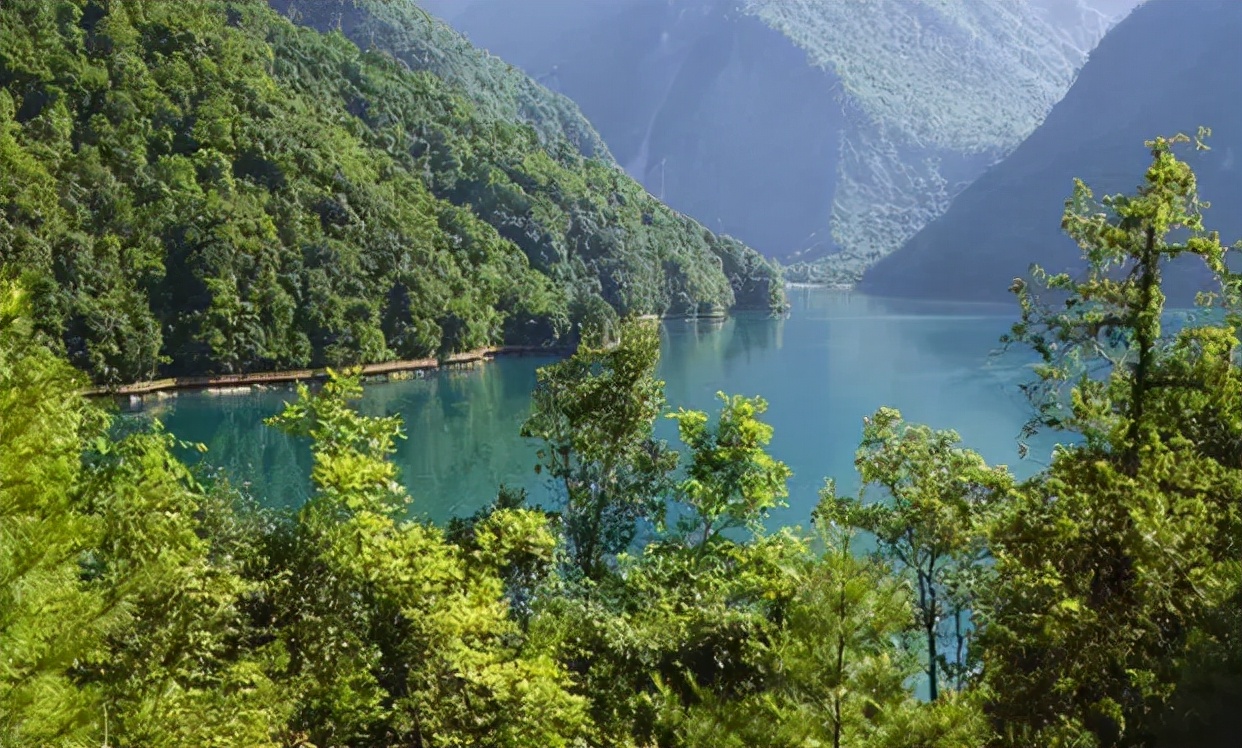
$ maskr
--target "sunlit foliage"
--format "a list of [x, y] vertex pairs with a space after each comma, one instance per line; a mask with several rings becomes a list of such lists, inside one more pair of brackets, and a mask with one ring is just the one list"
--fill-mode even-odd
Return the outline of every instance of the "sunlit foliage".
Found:
[[0, 263], [35, 274], [30, 289], [37, 327], [61, 341], [71, 361], [102, 383], [128, 382], [166, 373], [193, 374], [347, 364], [438, 355], [496, 344], [549, 344], [572, 340], [573, 326], [597, 302], [625, 314], [697, 313], [743, 306], [767, 308], [781, 292], [770, 267], [750, 250], [666, 209], [608, 161], [585, 158], [563, 140], [546, 140], [532, 127], [481, 113], [466, 92], [432, 73], [410, 69], [397, 50], [361, 49], [343, 36], [296, 26], [259, 2], [118, 2], [17, 0], [0, 7], [0, 168], [8, 177], [0, 188]]

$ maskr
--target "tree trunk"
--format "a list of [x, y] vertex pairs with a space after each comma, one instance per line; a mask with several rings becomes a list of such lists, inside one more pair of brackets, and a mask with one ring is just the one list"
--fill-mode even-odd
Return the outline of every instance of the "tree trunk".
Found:
[[956, 649], [955, 654], [956, 669], [957, 675], [954, 685], [956, 689], [960, 691], [964, 687], [965, 677], [964, 659], [965, 649], [965, 634], [962, 627], [962, 608], [959, 606], [954, 609], [954, 629]]
[[1137, 473], [1139, 442], [1141, 438], [1145, 400], [1148, 392], [1161, 309], [1153, 309], [1155, 294], [1160, 282], [1154, 227], [1148, 226], [1146, 233], [1146, 239], [1140, 266], [1140, 307], [1135, 331], [1138, 348], [1138, 358], [1134, 371], [1130, 390], [1129, 417], [1130, 421], [1127, 432], [1126, 457], [1126, 468], [1132, 474]]
[[931, 578], [920, 569], [917, 573], [918, 577], [920, 604], [928, 648], [926, 669], [929, 679], [929, 701], [935, 701], [938, 696], [937, 649], [935, 612], [936, 602], [935, 590]]
[[834, 700], [833, 748], [841, 748], [842, 726], [842, 710], [841, 706], [843, 685], [845, 680], [844, 667], [845, 633], [844, 634], [846, 601], [845, 597], [845, 579], [839, 579], [837, 649], [837, 662], [836, 666], [837, 678]]

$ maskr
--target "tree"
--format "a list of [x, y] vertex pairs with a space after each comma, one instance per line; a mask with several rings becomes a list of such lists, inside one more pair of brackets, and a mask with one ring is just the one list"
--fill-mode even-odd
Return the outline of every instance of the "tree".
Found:
[[399, 519], [409, 500], [388, 457], [400, 432], [399, 418], [366, 418], [349, 406], [362, 392], [356, 376], [333, 376], [314, 397], [306, 389], [271, 423], [314, 440], [316, 493], [302, 509], [286, 539], [274, 538], [272, 551], [281, 551], [274, 569], [265, 570], [266, 577], [287, 582], [273, 589], [278, 633], [287, 653], [286, 678], [297, 704], [292, 726], [316, 745], [358, 744], [566, 746], [587, 731], [582, 699], [569, 693], [569, 675], [545, 652], [526, 650], [504, 597], [506, 571], [535, 557], [548, 564], [556, 542], [539, 512], [502, 507], [474, 525], [468, 545], [447, 542], [440, 528]]
[[[828, 505], [815, 513], [821, 553], [799, 544], [788, 545], [767, 571], [774, 601], [768, 617], [744, 643], [744, 661], [750, 663], [751, 677], [746, 681], [697, 685], [689, 698], [676, 699], [667, 683], [664, 722], [676, 737], [674, 744], [689, 748], [763, 746], [790, 748], [798, 746], [968, 746], [979, 734], [979, 719], [952, 699], [931, 706], [918, 703], [904, 686], [919, 668], [901, 644], [912, 619], [911, 590], [881, 559], [856, 556], [852, 548], [853, 529], [826, 522], [835, 509]], [[764, 541], [739, 547], [738, 552], [759, 551]], [[944, 702], [952, 715], [937, 713]], [[945, 718], [957, 720], [945, 730]]]
[[749, 690], [761, 676], [755, 665], [752, 648], [769, 635], [770, 617], [792, 591], [783, 561], [804, 553], [804, 543], [784, 533], [772, 538], [722, 534], [728, 527], [757, 533], [763, 515], [784, 493], [789, 469], [763, 451], [772, 429], [756, 417], [766, 407], [762, 400], [721, 396], [724, 402], [718, 422], [709, 425], [707, 413], [683, 410], [669, 416], [677, 420], [684, 440], [694, 449], [679, 488], [691, 511], [679, 520], [680, 532], [660, 537], [635, 554], [620, 553], [614, 573], [600, 578], [586, 596], [574, 584], [550, 587], [532, 625], [541, 640], [553, 642], [592, 698], [597, 726], [607, 741], [649, 743], [681, 721], [675, 713], [668, 724], [659, 718], [661, 705], [696, 698], [695, 693], [728, 693]]
[[653, 436], [654, 423], [664, 406], [663, 382], [654, 376], [659, 354], [659, 333], [655, 322], [630, 320], [621, 325], [618, 342], [609, 346], [598, 331], [584, 339], [573, 357], [539, 369], [531, 415], [522, 428], [522, 436], [542, 441], [538, 471], [545, 471], [564, 491], [562, 523], [574, 565], [585, 577], [597, 579], [605, 572], [605, 558], [629, 547], [635, 537], [638, 521], [660, 517], [676, 455]]
[[[1031, 429], [1046, 426], [1081, 435], [1082, 442], [1059, 448], [1048, 471], [1027, 484], [999, 511], [987, 534], [996, 572], [977, 605], [986, 624], [980, 634], [988, 710], [1009, 745], [1148, 745], [1196, 643], [1237, 582], [1236, 554], [1242, 474], [1235, 446], [1242, 423], [1239, 402], [1237, 279], [1228, 270], [1219, 236], [1205, 231], [1193, 171], [1172, 152], [1185, 136], [1150, 140], [1152, 161], [1136, 194], [1107, 196], [1098, 204], [1080, 181], [1066, 206], [1063, 227], [1081, 246], [1088, 268], [1082, 280], [1035, 271], [1042, 289], [1015, 282], [1023, 316], [1006, 341], [1030, 346], [1040, 357], [1036, 381], [1028, 388], [1038, 412]], [[1217, 290], [1198, 299], [1223, 308], [1194, 319], [1173, 335], [1165, 335], [1161, 265], [1181, 255], [1196, 258], [1216, 277]]]
[[834, 748], [860, 744], [873, 737], [888, 719], [910, 704], [903, 682], [912, 675], [912, 667], [896, 644], [908, 626], [912, 612], [909, 592], [878, 559], [859, 559], [851, 549], [852, 532], [820, 521], [818, 525], [825, 548], [823, 554], [797, 571], [797, 592], [771, 648], [779, 669], [781, 684], [776, 690], [777, 698], [787, 697], [795, 709], [785, 720], [785, 730], [797, 730]]
[[677, 421], [680, 438], [691, 450], [685, 478], [678, 487], [678, 494], [691, 510], [692, 516], [679, 519], [682, 534], [702, 551], [722, 532], [731, 528], [745, 528], [756, 532], [770, 509], [782, 505], [781, 499], [788, 495], [787, 482], [793, 473], [784, 463], [774, 459], [764, 450], [772, 436], [773, 428], [757, 418], [766, 411], [767, 403], [761, 398], [748, 398], [717, 393], [723, 404], [715, 427], [709, 427], [707, 413], [681, 409], [667, 417]]
[[117, 744], [171, 748], [184, 745], [277, 747], [290, 710], [269, 669], [271, 652], [262, 647], [244, 646], [258, 638], [244, 617], [244, 599], [260, 592], [259, 584], [243, 579], [241, 562], [215, 552], [202, 524], [203, 489], [173, 452], [184, 446], [155, 423], [155, 427], [97, 444], [89, 457], [81, 488], [85, 505], [97, 519], [100, 532], [83, 565], [89, 586], [98, 591], [114, 621], [105, 640], [107, 656], [75, 668], [78, 680], [101, 693], [109, 709], [110, 731]]
[[79, 583], [79, 561], [97, 537], [97, 520], [83, 511], [78, 501], [82, 442], [103, 437], [103, 422], [76, 393], [82, 381], [67, 363], [57, 359], [34, 333], [28, 299], [21, 285], [0, 280], [0, 745], [64, 745], [97, 742], [103, 736], [99, 695], [78, 685], [68, 671], [75, 661], [92, 662], [102, 657], [103, 635], [108, 631], [104, 604], [97, 593]]
[[865, 504], [860, 497], [839, 497], [830, 483], [821, 503], [822, 520], [860, 529], [874, 536], [880, 555], [894, 561], [898, 568], [912, 576], [917, 592], [915, 603], [917, 627], [926, 641], [925, 668], [932, 701], [939, 695], [941, 654], [940, 642], [943, 624], [951, 616], [960, 637], [963, 617], [967, 615], [969, 600], [953, 594], [961, 590], [959, 579], [982, 560], [982, 519], [986, 510], [1010, 492], [1013, 480], [1005, 467], [989, 467], [978, 453], [959, 447], [960, 437], [954, 431], [935, 431], [925, 426], [904, 424], [898, 411], [883, 407], [864, 422], [864, 438], [854, 460], [864, 483], [881, 487], [885, 495], [880, 500]]
[[1145, 745], [1153, 716], [1161, 711], [1176, 682], [1188, 635], [1228, 587], [1229, 570], [1215, 554], [1209, 515], [1214, 495], [1222, 491], [1237, 497], [1242, 489], [1240, 478], [1191, 455], [1155, 447], [1148, 449], [1136, 476], [1125, 467], [1082, 448], [1058, 453], [1048, 473], [1024, 487], [999, 512], [987, 536], [995, 571], [976, 604], [983, 622], [978, 639], [990, 714], [1011, 745], [1071, 745], [1084, 740], [1103, 746]]
[[[1157, 390], [1175, 384], [1158, 376], [1158, 359], [1167, 340], [1161, 336], [1166, 297], [1161, 286], [1161, 265], [1182, 255], [1196, 256], [1219, 283], [1217, 290], [1198, 299], [1206, 305], [1217, 301], [1234, 310], [1239, 292], [1238, 280], [1225, 268], [1225, 251], [1216, 232], [1205, 232], [1195, 176], [1189, 165], [1175, 156], [1173, 146], [1190, 140], [1186, 135], [1148, 141], [1153, 159], [1135, 195], [1108, 195], [1097, 204], [1089, 187], [1076, 179], [1072, 197], [1067, 201], [1061, 227], [1080, 245], [1087, 265], [1085, 277], [1077, 280], [1067, 273], [1051, 275], [1034, 265], [1035, 284], [1017, 279], [1011, 289], [1018, 298], [1022, 316], [1002, 342], [1028, 346], [1040, 357], [1036, 381], [1024, 387], [1038, 411], [1027, 432], [1043, 426], [1080, 433], [1092, 447], [1120, 450], [1131, 471], [1135, 470], [1142, 443], [1154, 433], [1149, 402]], [[1187, 234], [1184, 243], [1170, 242], [1171, 232]], [[1208, 131], [1202, 129], [1194, 142], [1201, 150]], [[1235, 326], [1239, 318], [1231, 311], [1230, 320]]]

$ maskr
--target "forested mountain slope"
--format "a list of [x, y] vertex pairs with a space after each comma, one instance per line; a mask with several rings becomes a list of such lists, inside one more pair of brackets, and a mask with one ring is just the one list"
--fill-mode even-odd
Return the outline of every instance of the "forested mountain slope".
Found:
[[1028, 135], [1069, 86], [1084, 57], [1114, 19], [1137, 0], [1056, 0], [931, 3], [918, 0], [848, 3], [819, 0], [621, 0], [588, 4], [565, 0], [421, 0], [425, 8], [441, 14], [473, 40], [574, 99], [603, 136], [619, 163], [669, 204], [786, 262], [834, 255], [832, 268], [799, 268], [802, 277], [856, 278], [866, 264], [889, 252], [946, 208], [950, 198]]
[[611, 2], [470, 0], [459, 2], [423, 3], [432, 13], [443, 13], [476, 44], [495, 53], [576, 102], [604, 138], [619, 163], [654, 194], [712, 228], [737, 236], [766, 254], [783, 257], [802, 249], [825, 253], [836, 247], [830, 234], [829, 215], [843, 114], [834, 98], [837, 81], [831, 73], [807, 64], [807, 53], [759, 19], [714, 0], [616, 0]]
[[[473, 79], [416, 70], [382, 50], [362, 51], [344, 36], [296, 27], [260, 2], [122, 3], [20, 0], [0, 7], [0, 240], [3, 273], [24, 276], [35, 294], [37, 323], [99, 382], [131, 381], [165, 373], [229, 372], [414, 357], [501, 343], [548, 343], [570, 335], [574, 321], [622, 313], [692, 313], [741, 305], [767, 308], [781, 293], [771, 268], [753, 251], [665, 208], [609, 161], [582, 157], [599, 141], [574, 118], [572, 108], [510, 76], [515, 95], [488, 109], [466, 93]], [[469, 55], [456, 37], [446, 36], [448, 46], [425, 48], [444, 57]], [[513, 101], [536, 108], [524, 116], [541, 128], [510, 121]]]
[[545, 144], [555, 145], [559, 140], [567, 141], [587, 157], [611, 158], [605, 143], [572, 100], [541, 85], [506, 62], [474, 46], [445, 24], [436, 22], [410, 0], [269, 0], [269, 5], [296, 23], [307, 25], [325, 33], [340, 31], [362, 49], [378, 48], [396, 56], [412, 68], [433, 73], [471, 101], [475, 115], [483, 119], [510, 122], [521, 121], [534, 128]]
[[[1242, 51], [1234, 41], [1242, 34], [1242, 4], [1225, 0], [1206, 0], [1190, 5], [1172, 0], [1150, 0], [1110, 32], [1088, 61], [1072, 89], [1028, 140], [956, 198], [950, 210], [865, 275], [864, 288], [886, 294], [970, 298], [1003, 297], [1011, 279], [1024, 275], [1034, 261], [1055, 272], [1079, 266], [1079, 253], [1073, 241], [1058, 232], [1061, 206], [1072, 190], [1074, 177], [1080, 177], [1100, 195], [1131, 190], [1142, 176], [1143, 153], [1134, 147], [1157, 134], [1194, 133], [1200, 124], [1213, 129], [1209, 150], [1189, 155], [1199, 178], [1201, 195], [1212, 204], [1206, 220], [1226, 238], [1242, 235], [1242, 177], [1235, 159], [1242, 154], [1242, 108], [1235, 95], [1242, 81]], [[1184, 300], [1202, 276], [1175, 271], [1170, 288]]]
[[845, 3], [820, 0], [749, 0], [746, 9], [805, 48], [812, 63], [834, 72], [840, 80], [845, 117], [831, 213], [833, 234], [841, 251], [818, 266], [799, 269], [809, 279], [855, 281], [862, 270], [896, 249], [919, 229], [947, 209], [953, 197], [1028, 135], [1069, 88], [1080, 65], [1114, 20], [1135, 3], [1104, 0], [1049, 0], [937, 2], [903, 0]]

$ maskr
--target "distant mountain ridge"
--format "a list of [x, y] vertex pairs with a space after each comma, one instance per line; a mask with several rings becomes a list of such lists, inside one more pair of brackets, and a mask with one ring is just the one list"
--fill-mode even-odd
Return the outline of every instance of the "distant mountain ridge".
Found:
[[[1242, 105], [1234, 95], [1242, 84], [1242, 4], [1228, 0], [1202, 0], [1193, 4], [1169, 0], [1149, 0], [1112, 30], [1093, 53], [1070, 90], [1029, 138], [957, 197], [948, 211], [864, 275], [862, 289], [890, 295], [989, 299], [1005, 297], [1012, 278], [1024, 275], [1030, 263], [1038, 262], [1053, 272], [1078, 268], [1078, 249], [1059, 229], [1062, 207], [1076, 176], [1084, 179], [1097, 195], [1131, 191], [1141, 182], [1147, 156], [1142, 143], [1155, 135], [1193, 134], [1201, 124], [1213, 129], [1209, 151], [1185, 154], [1198, 174], [1201, 196], [1213, 205], [1204, 215], [1208, 229], [1218, 229], [1227, 243], [1242, 237], [1242, 175], [1236, 158], [1242, 154]], [[1184, 301], [1205, 278], [1177, 269], [1169, 280], [1178, 297]]]
[[615, 159], [653, 194], [712, 229], [733, 235], [773, 257], [808, 249], [823, 254], [834, 251], [828, 206], [832, 199], [832, 178], [840, 152], [839, 133], [844, 115], [834, 97], [835, 77], [807, 63], [805, 52], [736, 3], [713, 0], [612, 0], [601, 3], [575, 0], [424, 2], [431, 13], [441, 12], [477, 46], [487, 49], [573, 99], [606, 141]]
[[947, 208], [951, 198], [1029, 133], [1070, 84], [1086, 54], [1108, 26], [1138, 0], [978, 0], [950, 3], [903, 0], [845, 3], [816, 0], [614, 0], [606, 3], [565, 0], [420, 0], [429, 11], [439, 13], [476, 43], [573, 98], [629, 173], [672, 206], [787, 262], [834, 256], [830, 267], [801, 265], [794, 270], [806, 277], [851, 280]]
[[799, 267], [792, 273], [807, 280], [852, 281], [866, 268], [901, 245], [919, 229], [947, 209], [953, 197], [1030, 133], [1069, 87], [1088, 53], [1127, 4], [1114, 2], [1106, 13], [1083, 0], [984, 1], [935, 3], [918, 0], [875, 0], [863, 3], [825, 2], [821, 0], [749, 0], [747, 9], [809, 51], [810, 60], [839, 76], [846, 115], [832, 209], [832, 233], [841, 251], [816, 265]]

